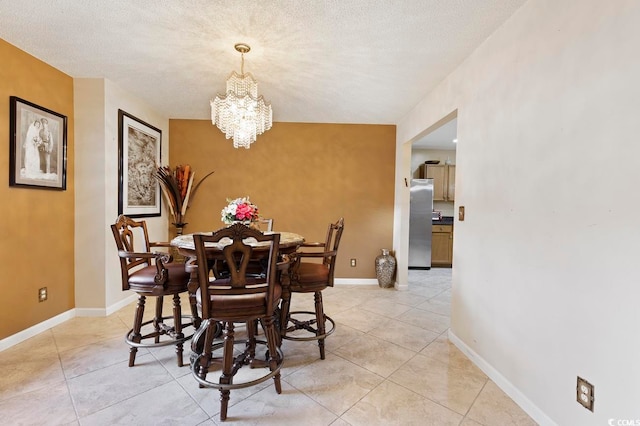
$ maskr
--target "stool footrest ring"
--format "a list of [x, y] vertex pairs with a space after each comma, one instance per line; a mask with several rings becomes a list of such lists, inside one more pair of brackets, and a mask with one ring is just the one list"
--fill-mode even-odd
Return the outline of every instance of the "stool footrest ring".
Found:
[[[325, 314], [324, 316], [325, 322], [331, 323], [331, 328], [323, 334], [319, 335], [317, 333], [317, 328], [312, 327], [316, 324], [315, 312], [307, 311], [291, 311], [288, 319], [293, 325], [285, 329], [282, 338], [287, 340], [298, 341], [308, 341], [324, 339], [335, 331], [335, 323], [333, 319]], [[311, 333], [314, 333], [313, 336], [309, 336], [305, 337], [301, 336], [290, 336], [285, 333], [291, 332], [298, 330], [305, 330]], [[298, 315], [300, 314], [306, 314], [315, 316], [312, 320], [302, 321], [292, 317], [294, 315]]]
[[[149, 348], [173, 345], [187, 341], [192, 338], [193, 334], [179, 338], [175, 338], [175, 327], [165, 325], [159, 331], [155, 331], [146, 335], [141, 335], [141, 342], [135, 342], [132, 338], [134, 332], [132, 328], [126, 334], [125, 339], [126, 343], [132, 347], [139, 348]], [[172, 338], [170, 339], [164, 340], [157, 343], [144, 343], [145, 340], [155, 338], [162, 336], [167, 336]], [[157, 319], [152, 319], [141, 324], [141, 329], [150, 324], [154, 323]], [[183, 329], [194, 325], [192, 323], [186, 323], [182, 325]], [[161, 318], [162, 320], [173, 319], [173, 316], [166, 316]], [[181, 316], [185, 319], [191, 319], [191, 316]]]
[[[250, 381], [245, 382], [224, 384], [212, 382], [202, 378], [198, 374], [199, 360], [202, 358], [203, 354], [192, 354], [190, 368], [193, 376], [198, 383], [203, 386], [209, 388], [213, 388], [221, 390], [228, 390], [239, 389], [254, 386], [276, 376], [280, 372], [284, 359], [283, 353], [280, 348], [276, 348], [278, 355], [277, 364], [276, 368], [263, 376]], [[212, 345], [212, 352], [223, 347], [225, 343], [222, 342]], [[246, 344], [248, 340], [236, 340], [233, 345]], [[267, 342], [259, 340], [255, 340], [256, 345], [267, 345]]]

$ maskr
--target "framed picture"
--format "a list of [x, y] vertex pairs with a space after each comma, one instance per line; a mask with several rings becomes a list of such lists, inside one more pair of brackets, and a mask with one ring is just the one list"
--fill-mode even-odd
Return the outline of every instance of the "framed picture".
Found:
[[131, 217], [149, 217], [161, 215], [161, 191], [159, 183], [155, 178], [156, 169], [161, 163], [161, 130], [121, 110], [118, 110], [119, 154], [119, 177], [118, 214], [124, 214]]
[[67, 130], [67, 117], [17, 97], [10, 96], [10, 127], [9, 186], [61, 190], [66, 190]]

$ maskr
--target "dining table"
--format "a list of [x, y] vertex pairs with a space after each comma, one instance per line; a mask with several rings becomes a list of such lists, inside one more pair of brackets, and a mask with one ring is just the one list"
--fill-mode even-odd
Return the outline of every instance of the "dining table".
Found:
[[[304, 237], [296, 233], [281, 231], [265, 231], [264, 234], [280, 233], [279, 254], [287, 254], [293, 252], [304, 242]], [[193, 235], [198, 234], [202, 234], [211, 235], [211, 232], [202, 232], [196, 233], [179, 235], [170, 241], [170, 245], [176, 248], [180, 254], [188, 258], [195, 258], [195, 248]], [[211, 252], [214, 255], [222, 251], [225, 246], [231, 244], [231, 240], [227, 238], [223, 238], [217, 243], [206, 243], [207, 252]], [[248, 238], [243, 241], [250, 245], [255, 249], [259, 249], [262, 247], [268, 247], [269, 242], [258, 242], [254, 239]]]

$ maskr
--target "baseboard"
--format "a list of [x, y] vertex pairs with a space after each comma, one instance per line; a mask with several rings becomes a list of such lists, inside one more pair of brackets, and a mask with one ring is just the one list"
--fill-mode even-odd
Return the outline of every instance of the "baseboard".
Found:
[[102, 317], [110, 315], [120, 309], [137, 300], [137, 294], [133, 294], [122, 300], [117, 302], [106, 308], [78, 308], [72, 309], [35, 325], [17, 333], [0, 340], [0, 352], [22, 342], [64, 322], [75, 317]]
[[468, 346], [449, 329], [448, 336], [450, 341], [459, 349], [499, 387], [503, 391], [514, 401], [536, 422], [542, 426], [557, 426], [557, 424], [542, 411], [505, 377], [491, 365]]
[[76, 309], [71, 309], [56, 316], [37, 324], [17, 333], [0, 340], [0, 352], [22, 342], [66, 321], [76, 316]]
[[334, 280], [334, 284], [339, 285], [369, 285], [373, 284], [377, 285], [378, 283], [377, 279], [370, 279], [372, 278], [367, 279], [363, 278], [337, 278], [335, 279]]
[[76, 316], [81, 317], [105, 317], [134, 302], [137, 298], [137, 294], [132, 294], [126, 298], [119, 301], [105, 308], [76, 308]]
[[76, 308], [76, 316], [81, 317], [102, 317], [106, 316], [106, 309], [104, 308]]
[[[379, 285], [378, 280], [370, 278], [369, 279], [363, 278], [337, 278], [333, 281], [335, 285]], [[397, 290], [403, 291], [408, 290], [408, 285], [400, 285], [396, 281], [393, 287]]]

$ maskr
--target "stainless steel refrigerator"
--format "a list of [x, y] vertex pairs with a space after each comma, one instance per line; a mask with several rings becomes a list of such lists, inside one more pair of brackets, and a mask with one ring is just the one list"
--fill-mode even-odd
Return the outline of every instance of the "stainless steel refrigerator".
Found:
[[410, 212], [409, 235], [409, 268], [418, 269], [431, 269], [431, 263], [432, 220], [433, 202], [433, 179], [412, 179], [410, 189]]

